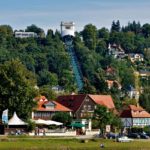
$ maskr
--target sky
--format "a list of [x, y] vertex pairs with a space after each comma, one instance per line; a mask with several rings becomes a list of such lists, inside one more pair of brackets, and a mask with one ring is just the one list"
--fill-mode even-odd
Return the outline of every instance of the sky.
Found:
[[17, 29], [25, 29], [28, 25], [34, 24], [42, 28], [47, 32], [47, 29], [60, 30], [60, 21], [74, 21], [76, 25], [76, 30], [81, 31], [85, 25], [91, 23], [97, 27], [98, 29], [102, 27], [110, 28], [113, 20], [120, 20], [121, 25], [127, 25], [129, 21], [132, 22], [133, 20], [142, 22], [140, 24], [150, 23], [150, 0], [0, 0], [0, 24], [7, 24], [12, 26], [14, 30]]

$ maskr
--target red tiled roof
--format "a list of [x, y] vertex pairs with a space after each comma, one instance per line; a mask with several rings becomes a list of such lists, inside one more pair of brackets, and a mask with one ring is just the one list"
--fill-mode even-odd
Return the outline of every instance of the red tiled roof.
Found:
[[115, 107], [112, 99], [110, 95], [89, 95], [84, 94], [82, 95], [73, 95], [59, 96], [57, 99], [58, 102], [67, 107], [71, 109], [75, 112], [78, 110], [84, 100], [86, 96], [88, 96], [97, 104], [105, 106], [110, 109], [114, 109]]
[[129, 105], [129, 108], [134, 111], [143, 111], [144, 109], [142, 107], [138, 106], [138, 107], [134, 105]]
[[89, 95], [90, 98], [97, 104], [105, 106], [110, 109], [111, 109], [115, 108], [112, 98], [110, 95]]
[[42, 100], [44, 101], [38, 101], [37, 108], [34, 110], [41, 111], [53, 111], [51, 112], [55, 111], [59, 111], [68, 112], [72, 111], [72, 110], [66, 107], [55, 101], [51, 101], [53, 104], [54, 102], [55, 108], [54, 109], [46, 108], [43, 106], [49, 102], [50, 101], [46, 101]]
[[58, 102], [67, 107], [74, 111], [77, 111], [81, 105], [84, 100], [86, 96], [87, 95], [63, 95], [65, 96], [60, 96], [57, 98], [57, 102]]
[[120, 116], [122, 118], [150, 118], [150, 114], [145, 110], [141, 107], [139, 105], [138, 107], [134, 105], [129, 105], [129, 107], [127, 109], [123, 110], [123, 111]]

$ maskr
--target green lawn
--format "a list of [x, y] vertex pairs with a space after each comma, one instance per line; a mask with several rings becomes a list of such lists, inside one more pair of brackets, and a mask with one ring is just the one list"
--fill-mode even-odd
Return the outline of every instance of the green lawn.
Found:
[[0, 139], [0, 150], [97, 150], [101, 149], [100, 147], [100, 143], [104, 143], [105, 147], [104, 149], [107, 150], [150, 150], [150, 141], [148, 140], [140, 141], [136, 141], [129, 143], [121, 143], [115, 142], [111, 140], [88, 140], [87, 144], [83, 142], [83, 140], [72, 139], [48, 138], [3, 138], [5, 139]]

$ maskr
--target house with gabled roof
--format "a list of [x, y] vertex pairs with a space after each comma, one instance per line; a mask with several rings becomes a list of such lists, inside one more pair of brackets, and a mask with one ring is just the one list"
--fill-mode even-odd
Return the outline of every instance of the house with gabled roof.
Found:
[[63, 105], [67, 107], [72, 110], [72, 112], [75, 118], [79, 119], [88, 117], [92, 117], [97, 105], [102, 105], [106, 107], [110, 110], [115, 110], [115, 106], [112, 97], [109, 95], [97, 95], [84, 94], [80, 94], [76, 95], [67, 95], [59, 96], [56, 101]]
[[127, 88], [127, 93], [129, 97], [129, 98], [138, 100], [140, 95], [140, 94], [139, 90], [135, 89], [132, 85], [129, 85]]
[[150, 76], [150, 71], [148, 70], [139, 70], [139, 73], [140, 77], [145, 78]]
[[120, 91], [122, 87], [121, 85], [118, 81], [114, 80], [106, 80], [107, 86], [108, 84], [108, 89], [111, 89], [116, 83], [116, 86]]
[[51, 119], [53, 115], [57, 112], [66, 112], [71, 114], [72, 110], [64, 106], [56, 101], [48, 101], [46, 97], [44, 96], [41, 96], [37, 97], [33, 100], [37, 102], [37, 107], [33, 109], [32, 115], [32, 119], [42, 119], [46, 120]]
[[96, 109], [97, 105], [101, 105], [107, 107], [108, 109], [109, 110], [114, 112], [115, 113], [117, 112], [115, 108], [115, 106], [112, 97], [109, 95], [100, 95], [82, 94], [74, 94], [72, 95], [64, 95], [60, 96], [57, 98], [57, 102], [58, 102], [66, 107], [67, 107], [72, 110], [72, 112], [74, 119], [75, 122], [79, 122], [85, 125], [85, 129], [91, 131], [92, 125], [91, 119], [93, 116], [94, 110]]
[[109, 65], [105, 71], [106, 75], [109, 76], [115, 76], [116, 74], [116, 70], [112, 67], [110, 66]]
[[144, 61], [144, 55], [143, 54], [133, 53], [129, 53], [128, 56], [131, 62], [134, 63], [136, 61]]
[[146, 110], [139, 106], [132, 105], [128, 105], [130, 106], [124, 108], [120, 115], [122, 122], [124, 127], [130, 127], [139, 126], [141, 127], [150, 125], [150, 115]]

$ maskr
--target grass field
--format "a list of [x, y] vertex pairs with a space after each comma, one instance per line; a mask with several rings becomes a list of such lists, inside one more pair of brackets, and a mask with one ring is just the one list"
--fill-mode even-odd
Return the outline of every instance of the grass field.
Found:
[[86, 144], [86, 140], [71, 139], [49, 138], [1, 138], [0, 141], [0, 150], [98, 150], [103, 149], [99, 147], [101, 143], [104, 143], [105, 147], [104, 149], [107, 150], [150, 150], [150, 141], [148, 140], [140, 141], [136, 141], [129, 143], [121, 143], [115, 142], [111, 140], [104, 140], [100, 139], [88, 140]]

